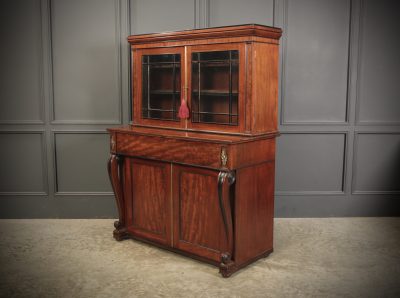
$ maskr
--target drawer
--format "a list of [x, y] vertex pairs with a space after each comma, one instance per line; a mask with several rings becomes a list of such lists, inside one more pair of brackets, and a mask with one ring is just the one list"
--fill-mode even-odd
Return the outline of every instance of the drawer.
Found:
[[197, 165], [217, 169], [221, 168], [221, 152], [223, 148], [229, 149], [222, 144], [200, 141], [175, 138], [168, 138], [161, 136], [150, 136], [131, 134], [117, 133], [116, 138], [116, 153], [129, 156], [139, 157], [179, 163]]

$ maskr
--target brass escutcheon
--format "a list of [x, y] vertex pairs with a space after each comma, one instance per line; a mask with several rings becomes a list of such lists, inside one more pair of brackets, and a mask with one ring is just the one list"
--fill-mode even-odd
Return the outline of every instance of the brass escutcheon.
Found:
[[226, 149], [224, 146], [221, 150], [221, 156], [220, 154], [221, 159], [221, 163], [222, 167], [226, 167], [228, 159], [228, 155], [227, 154]]

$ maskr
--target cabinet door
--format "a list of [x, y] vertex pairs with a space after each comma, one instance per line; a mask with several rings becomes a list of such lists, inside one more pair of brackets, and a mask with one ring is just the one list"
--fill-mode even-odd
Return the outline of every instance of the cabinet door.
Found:
[[244, 125], [244, 112], [245, 66], [245, 48], [243, 44], [225, 44], [221, 45], [212, 45], [195, 46], [189, 47], [188, 54], [188, 62], [187, 69], [190, 69], [189, 74], [189, 98], [191, 110], [191, 115], [190, 128], [231, 131], [243, 131]]
[[149, 125], [153, 126], [180, 127], [184, 124], [178, 116], [178, 113], [182, 94], [184, 90], [183, 86], [184, 78], [184, 67], [182, 67], [184, 59], [184, 51], [182, 47], [176, 47], [174, 48], [140, 49], [135, 50], [133, 54], [133, 63], [134, 67], [133, 82], [134, 97], [133, 114], [133, 123]]
[[125, 188], [127, 212], [126, 216], [127, 220], [127, 228], [133, 235], [161, 243], [167, 245], [172, 245], [171, 231], [172, 227], [171, 204], [171, 165], [167, 163], [131, 158], [127, 158], [125, 164]]
[[174, 240], [174, 247], [197, 255], [206, 258], [219, 262], [221, 258], [221, 254], [226, 248], [226, 236], [218, 198], [218, 172], [192, 167], [173, 165], [173, 186]]

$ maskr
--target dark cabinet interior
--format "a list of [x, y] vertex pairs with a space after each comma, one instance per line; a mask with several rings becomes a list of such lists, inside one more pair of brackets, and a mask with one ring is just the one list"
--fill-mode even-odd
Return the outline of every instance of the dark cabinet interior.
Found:
[[144, 55], [142, 58], [142, 88], [143, 92], [142, 99], [142, 118], [180, 121], [177, 117], [177, 111], [179, 106], [180, 100], [181, 70], [180, 59], [180, 54], [166, 54], [162, 55]]
[[238, 125], [238, 75], [239, 67], [237, 50], [229, 51], [199, 52], [192, 53], [192, 65], [191, 69], [192, 75], [192, 80], [191, 85], [192, 89], [192, 93], [191, 97], [192, 101], [192, 122], [199, 122], [232, 125]]

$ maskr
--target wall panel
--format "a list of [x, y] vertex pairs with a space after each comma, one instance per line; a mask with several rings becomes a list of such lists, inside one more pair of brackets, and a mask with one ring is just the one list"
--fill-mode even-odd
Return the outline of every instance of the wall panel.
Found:
[[0, 123], [39, 123], [43, 121], [43, 105], [42, 82], [41, 55], [41, 21], [40, 0], [26, 1], [22, 0], [14, 1], [0, 1], [0, 34], [1, 38], [0, 59]]
[[56, 190], [58, 194], [102, 194], [108, 194], [112, 191], [107, 172], [107, 162], [109, 154], [109, 139], [108, 134], [104, 133], [70, 132], [56, 132], [54, 137], [55, 139], [55, 146], [56, 182]]
[[119, 0], [91, 0], [84, 1], [74, 0], [70, 1], [54, 0], [51, 3], [51, 27], [52, 37], [54, 106], [54, 118], [57, 122], [72, 123], [119, 123], [121, 116], [121, 107], [119, 71]]
[[361, 22], [362, 27], [361, 32], [360, 67], [359, 84], [359, 112], [358, 119], [361, 123], [382, 124], [400, 124], [400, 102], [399, 98], [400, 90], [399, 78], [400, 60], [400, 23], [399, 18], [400, 2], [396, 1], [382, 1], [364, 0], [361, 14]]
[[393, 193], [400, 193], [400, 133], [360, 133], [356, 135], [355, 152], [355, 166], [353, 180], [353, 192], [358, 194], [363, 193], [378, 193], [382, 194]]
[[284, 61], [282, 84], [283, 85], [281, 122], [285, 124], [294, 123], [306, 124], [331, 123], [342, 123], [346, 121], [347, 99], [347, 81], [350, 21], [350, 0], [331, 1], [327, 0], [288, 0], [284, 6], [284, 35], [285, 43], [283, 51]]
[[45, 195], [47, 191], [46, 170], [46, 158], [44, 146], [44, 137], [43, 132], [19, 132], [0, 132], [0, 194], [5, 195]]
[[345, 134], [331, 133], [326, 134], [320, 133], [285, 133], [278, 138], [277, 146], [276, 167], [276, 191], [280, 194], [317, 194], [315, 193], [335, 194], [342, 193], [343, 189], [343, 182], [345, 142]]
[[195, 0], [170, 0], [166, 1], [152, 0], [140, 1], [142, 0], [131, 0], [130, 3], [131, 27], [131, 33], [134, 34], [151, 33], [169, 31], [190, 29], [194, 28], [196, 23]]
[[211, 27], [231, 25], [255, 23], [272, 26], [274, 21], [273, 11], [274, 13], [274, 0], [249, 0], [245, 1], [237, 0], [210, 0], [210, 11], [209, 22]]

